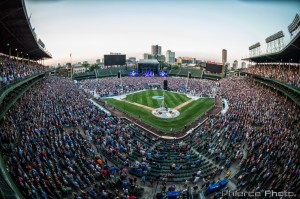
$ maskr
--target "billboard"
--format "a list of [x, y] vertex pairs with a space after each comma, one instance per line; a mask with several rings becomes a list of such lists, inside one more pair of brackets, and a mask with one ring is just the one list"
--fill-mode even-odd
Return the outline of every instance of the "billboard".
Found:
[[223, 65], [222, 65], [215, 63], [206, 63], [206, 71], [208, 71], [212, 73], [222, 73], [222, 71]]
[[105, 66], [120, 65], [125, 65], [126, 61], [126, 55], [121, 55], [117, 54], [119, 55], [104, 55], [104, 64]]

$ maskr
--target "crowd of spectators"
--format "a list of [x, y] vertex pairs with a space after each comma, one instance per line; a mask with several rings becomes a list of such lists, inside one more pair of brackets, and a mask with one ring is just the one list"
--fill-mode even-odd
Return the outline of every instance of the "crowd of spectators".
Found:
[[0, 86], [9, 84], [9, 83], [18, 79], [24, 78], [28, 76], [30, 76], [36, 73], [39, 73], [48, 69], [48, 67], [35, 63], [22, 60], [17, 60], [9, 57], [5, 55], [0, 55]]
[[208, 148], [215, 155], [222, 158], [223, 155], [226, 160], [224, 167], [230, 168], [231, 163], [242, 159], [245, 151], [246, 155], [244, 160], [240, 162], [240, 175], [237, 185], [240, 190], [245, 188], [252, 191], [261, 191], [268, 190], [292, 192], [299, 194], [300, 172], [300, 164], [299, 160], [300, 156], [299, 146], [300, 120], [300, 109], [293, 102], [288, 100], [285, 96], [247, 77], [220, 79], [220, 87], [218, 95], [229, 101], [229, 109], [226, 114], [219, 116], [214, 116], [210, 119], [214, 125], [203, 127], [203, 132], [210, 131], [210, 128], [222, 128], [226, 138], [230, 140], [230, 149], [228, 153], [222, 155], [222, 145], [210, 145], [209, 136], [204, 148]]
[[[169, 159], [168, 152], [175, 151], [176, 158], [186, 160], [191, 166], [198, 163], [189, 161], [192, 155], [191, 143], [196, 142], [200, 149], [206, 149], [218, 158], [225, 160], [222, 166], [228, 169], [227, 177], [231, 176], [230, 169], [232, 162], [240, 161], [241, 173], [237, 186], [240, 189], [249, 189], [259, 191], [270, 190], [299, 192], [300, 161], [298, 141], [300, 129], [300, 109], [284, 96], [265, 86], [258, 83], [247, 77], [237, 77], [222, 79], [217, 83], [210, 81], [189, 79], [188, 89], [184, 88], [187, 82], [187, 78], [167, 78], [171, 89], [175, 91], [201, 95], [205, 88], [210, 94], [218, 84], [217, 95], [228, 100], [229, 104], [228, 112], [223, 115], [210, 116], [209, 120], [195, 133], [190, 135], [190, 144], [175, 141], [169, 146], [164, 142], [149, 138], [145, 135], [143, 139], [138, 140], [130, 125], [124, 121], [114, 116], [109, 116], [94, 105], [88, 100], [90, 96], [68, 79], [55, 77], [49, 77], [28, 91], [10, 110], [2, 122], [0, 130], [0, 143], [8, 169], [13, 178], [17, 182], [24, 195], [29, 198], [59, 198], [71, 196], [75, 198], [134, 198], [134, 191], [138, 182], [136, 178], [129, 177], [128, 170], [133, 170], [140, 175], [142, 183], [146, 183], [147, 173], [151, 172], [152, 167], [159, 168], [160, 164], [154, 164], [155, 160]], [[123, 90], [118, 88], [122, 85], [119, 78], [107, 78], [82, 81], [82, 88], [96, 90], [101, 96], [122, 94], [122, 90], [129, 92], [144, 89], [147, 83], [163, 83], [164, 78], [158, 77], [122, 77]], [[220, 128], [230, 142], [229, 149], [225, 154], [223, 146], [210, 143], [212, 136], [203, 137], [207, 132], [212, 135], [214, 128]], [[191, 180], [196, 183], [201, 180], [203, 170], [198, 170]], [[184, 169], [186, 165], [171, 163], [170, 171]], [[107, 156], [121, 163], [113, 165], [106, 160]], [[203, 179], [204, 184], [208, 186], [215, 176]], [[140, 154], [140, 159], [132, 160], [131, 155], [136, 152]], [[201, 155], [198, 159], [200, 165]]]
[[160, 77], [124, 77], [120, 78], [114, 77], [108, 77], [110, 78], [90, 79], [82, 81], [81, 82], [83, 89], [88, 89], [94, 91], [101, 97], [106, 97], [110, 96], [119, 95], [136, 91], [142, 90], [149, 87], [149, 84], [153, 83], [160, 85], [160, 88], [163, 88], [163, 81], [168, 79], [168, 84], [169, 90], [175, 91], [177, 92], [184, 93], [196, 96], [201, 96], [206, 97], [214, 94], [217, 90], [217, 83], [213, 81], [207, 80], [195, 79], [191, 79], [176, 77], [170, 77], [166, 78]]
[[[131, 132], [122, 121], [112, 116], [109, 116], [91, 103], [83, 90], [78, 88], [71, 80], [61, 78], [51, 77], [28, 91], [10, 110], [1, 125], [0, 136], [1, 148], [5, 153], [5, 157], [9, 171], [13, 177], [18, 183], [25, 196], [29, 198], [60, 198], [69, 196], [73, 193], [73, 198], [89, 198], [93, 197], [108, 198], [118, 197], [123, 198], [135, 198], [131, 195], [130, 183], [125, 185], [120, 182], [126, 182], [127, 176], [126, 168], [122, 165], [116, 169], [117, 166], [109, 166], [106, 160], [97, 153], [97, 149], [91, 144], [100, 140], [112, 147], [120, 146], [127, 147], [122, 141]], [[121, 185], [124, 190], [117, 189], [113, 192], [109, 191], [111, 187], [116, 187]], [[77, 127], [81, 126], [84, 129], [75, 128], [71, 128], [72, 126]]]
[[279, 79], [278, 80], [293, 86], [300, 87], [300, 65], [298, 64], [258, 64], [251, 67], [245, 69], [245, 72], [252, 73], [254, 74], [272, 78]]

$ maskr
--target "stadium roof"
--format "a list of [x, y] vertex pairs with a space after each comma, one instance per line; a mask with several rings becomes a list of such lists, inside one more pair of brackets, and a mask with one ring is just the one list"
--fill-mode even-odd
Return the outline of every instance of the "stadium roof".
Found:
[[2, 0], [0, 3], [0, 52], [5, 54], [9, 54], [9, 49], [11, 48], [11, 56], [17, 56], [17, 52], [20, 58], [22, 52], [25, 59], [28, 53], [29, 58], [34, 60], [38, 60], [42, 58], [52, 58], [52, 56], [41, 47], [38, 43], [35, 37], [31, 26], [29, 20], [25, 6], [24, 0]]
[[141, 59], [141, 61], [140, 59], [138, 63], [149, 64], [159, 64], [159, 63], [157, 59]]
[[274, 53], [266, 54], [261, 55], [247, 58], [241, 59], [243, 60], [250, 61], [258, 63], [273, 62], [284, 62], [299, 63], [300, 61], [300, 32], [298, 32], [298, 33], [283, 49], [278, 52]]

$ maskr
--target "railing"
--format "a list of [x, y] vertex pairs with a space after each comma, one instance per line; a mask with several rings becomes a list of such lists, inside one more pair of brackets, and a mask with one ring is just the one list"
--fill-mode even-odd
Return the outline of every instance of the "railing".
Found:
[[7, 83], [2, 83], [0, 86], [0, 95], [2, 95], [2, 94], [5, 90], [18, 83], [26, 80], [27, 79], [28, 79], [33, 76], [26, 76], [28, 77], [21, 78], [15, 79], [17, 80], [10, 81]]
[[279, 80], [274, 78], [271, 78], [261, 77], [265, 79], [272, 80], [272, 81], [277, 83], [283, 86], [287, 87], [297, 93], [300, 94], [300, 88], [296, 86], [291, 85], [280, 81]]
[[[8, 104], [7, 103], [3, 109], [1, 109], [0, 114], [0, 119], [1, 119], [13, 104], [28, 90], [35, 82], [32, 83], [29, 83], [31, 84], [25, 87], [27, 88], [25, 88], [15, 96], [14, 97], [12, 100], [10, 100]], [[38, 76], [40, 75], [37, 75], [33, 77], [29, 80], [25, 82], [27, 82], [33, 79]], [[0, 96], [1, 102], [0, 100], [1, 104], [4, 97], [2, 96]], [[16, 87], [19, 87], [16, 85], [15, 83]]]
[[42, 73], [38, 74], [35, 74], [35, 75], [24, 78], [18, 79], [13, 81], [6, 85], [4, 85], [1, 87], [0, 94], [0, 102], [1, 104], [3, 100], [8, 93], [18, 87], [24, 83], [29, 81], [42, 74]]
[[[46, 72], [50, 72], [53, 70], [48, 70], [43, 72], [37, 73], [32, 74], [34, 75], [23, 77], [24, 78], [19, 78], [12, 81], [10, 81], [6, 83], [1, 83], [0, 86], [0, 97], [2, 97], [2, 95], [5, 91], [11, 87], [15, 86], [16, 85], [21, 82], [25, 82], [27, 80], [32, 79], [36, 77], [41, 74], [45, 74]], [[1, 100], [0, 102], [1, 104]]]
[[[37, 77], [43, 74], [37, 74], [32, 76], [21, 79], [19, 79], [10, 83], [9, 85], [5, 85], [4, 87], [1, 87], [1, 103], [3, 102], [2, 101], [9, 92], [14, 89], [19, 87], [21, 88], [17, 94], [13, 96], [13, 97], [4, 107], [0, 112], [0, 119], [3, 118], [3, 117], [13, 104], [20, 98], [21, 98], [24, 93], [33, 85], [38, 81], [42, 79], [43, 78], [39, 78], [35, 79]], [[11, 177], [6, 168], [6, 166], [3, 160], [1, 149], [0, 151], [0, 197], [3, 198], [12, 199], [19, 198], [23, 199], [23, 197], [19, 189], [14, 182]], [[31, 81], [30, 84], [25, 84], [30, 81]]]
[[259, 77], [263, 79], [272, 81], [276, 83], [286, 87], [291, 90], [297, 93], [298, 94], [300, 94], [300, 88], [289, 84], [283, 82], [277, 79], [273, 78], [266, 77], [259, 75], [247, 72], [242, 72], [240, 73], [250, 75], [252, 76]]
[[300, 90], [292, 86], [277, 80], [278, 79], [269, 78], [258, 75], [245, 72], [242, 72], [242, 74], [246, 74], [253, 77], [254, 78], [260, 82], [279, 91], [288, 97], [292, 100], [299, 106], [300, 106], [300, 100], [299, 102], [300, 96]]

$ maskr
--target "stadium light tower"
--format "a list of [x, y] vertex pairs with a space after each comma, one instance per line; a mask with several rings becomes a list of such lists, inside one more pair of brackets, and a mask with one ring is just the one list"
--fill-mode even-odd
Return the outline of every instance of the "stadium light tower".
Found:
[[120, 78], [121, 84], [122, 94], [124, 94], [124, 91], [122, 79], [122, 74], [120, 69], [118, 73], [118, 78]]
[[186, 91], [188, 87], [189, 78], [190, 76], [190, 72], [188, 72], [186, 84]]
[[261, 46], [260, 42], [258, 42], [253, 45], [249, 47], [249, 56], [251, 57], [256, 56], [261, 54], [261, 50], [260, 49]]
[[296, 14], [296, 15], [292, 23], [288, 26], [288, 30], [290, 34], [292, 40], [293, 35], [297, 35], [297, 34], [300, 30], [300, 19], [299, 14]]
[[284, 35], [283, 31], [280, 31], [266, 38], [266, 40], [265, 40], [267, 44], [267, 53], [272, 53], [280, 51], [284, 46], [284, 42], [283, 41]]
[[8, 51], [9, 57], [9, 61], [11, 57], [11, 46], [8, 42], [7, 45], [9, 48], [9, 53]]
[[16, 48], [15, 50], [17, 54], [17, 64], [18, 62], [18, 58], [19, 60], [18, 53], [18, 49]]

